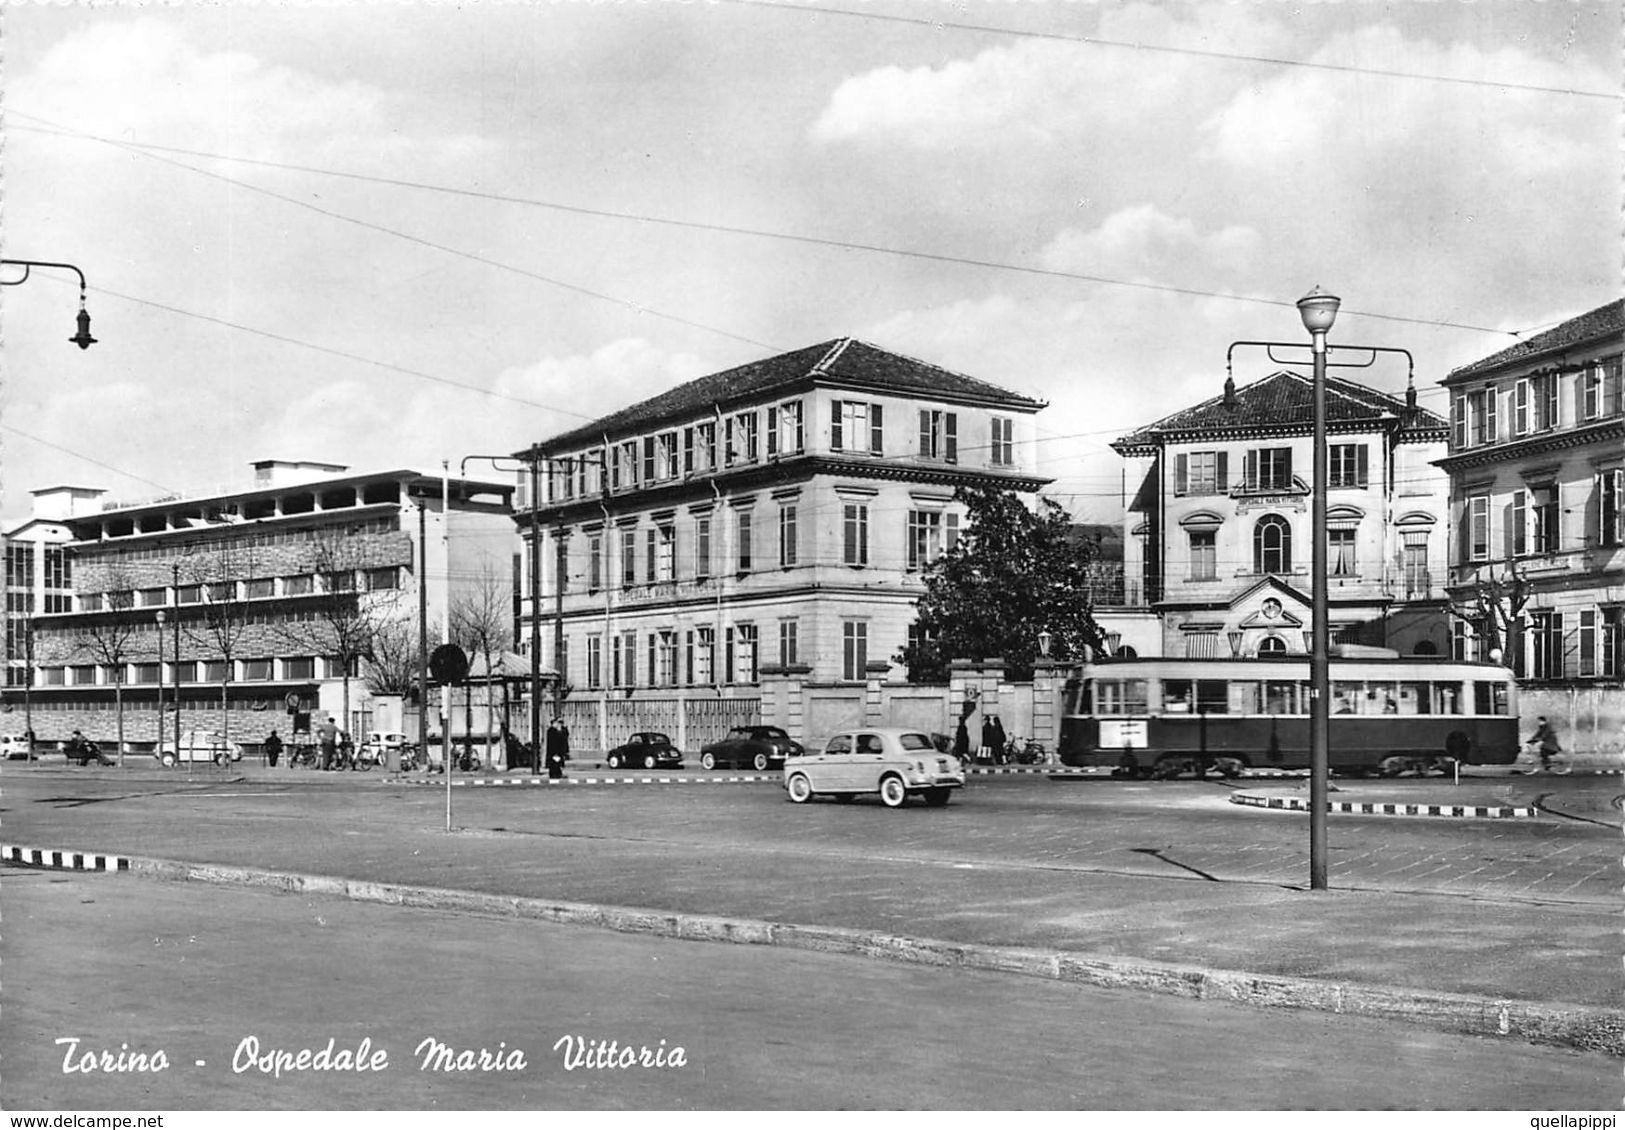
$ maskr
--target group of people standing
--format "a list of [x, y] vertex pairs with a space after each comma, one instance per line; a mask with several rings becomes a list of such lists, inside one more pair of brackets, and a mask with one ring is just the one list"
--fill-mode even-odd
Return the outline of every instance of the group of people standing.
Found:
[[980, 744], [972, 755], [967, 724], [968, 711], [959, 720], [954, 738], [953, 753], [963, 764], [974, 760], [984, 762], [996, 762], [1002, 760], [1007, 742], [1007, 737], [998, 715], [985, 715], [982, 723]]

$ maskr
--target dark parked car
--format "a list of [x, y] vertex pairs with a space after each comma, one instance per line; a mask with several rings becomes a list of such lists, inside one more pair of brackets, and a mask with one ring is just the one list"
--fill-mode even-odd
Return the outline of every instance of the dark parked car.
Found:
[[673, 745], [666, 734], [658, 732], [639, 732], [631, 735], [627, 742], [610, 750], [606, 756], [606, 763], [610, 768], [639, 767], [650, 769], [658, 767], [682, 767], [683, 753]]
[[803, 747], [778, 726], [745, 726], [733, 728], [723, 739], [702, 747], [701, 764], [706, 770], [721, 767], [748, 767], [760, 770], [782, 766], [787, 757], [802, 756]]

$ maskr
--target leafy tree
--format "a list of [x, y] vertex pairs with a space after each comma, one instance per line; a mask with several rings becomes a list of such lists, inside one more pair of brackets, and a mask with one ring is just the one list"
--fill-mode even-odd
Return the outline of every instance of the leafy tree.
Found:
[[950, 662], [956, 658], [1002, 658], [1008, 678], [1029, 679], [1039, 652], [1039, 633], [1047, 630], [1052, 638], [1050, 656], [1059, 661], [1079, 661], [1104, 642], [1091, 608], [1093, 545], [1076, 537], [1070, 515], [1052, 500], [1040, 498], [1035, 512], [1014, 493], [987, 488], [959, 489], [955, 497], [967, 506], [968, 527], [954, 545], [924, 569], [925, 593], [920, 599], [911, 643], [897, 656], [915, 681], [946, 681]]
[[190, 610], [182, 628], [187, 637], [208, 654], [219, 655], [223, 675], [221, 683], [222, 739], [228, 750], [231, 744], [229, 693], [236, 662], [247, 645], [252, 609], [243, 586], [244, 581], [256, 574], [256, 558], [250, 547], [222, 545], [213, 550], [190, 557], [184, 567], [189, 580], [199, 587], [200, 606]]

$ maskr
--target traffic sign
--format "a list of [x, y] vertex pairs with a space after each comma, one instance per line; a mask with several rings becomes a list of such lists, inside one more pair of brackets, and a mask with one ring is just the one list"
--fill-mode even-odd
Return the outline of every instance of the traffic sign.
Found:
[[466, 654], [460, 647], [454, 644], [445, 644], [436, 648], [429, 658], [429, 670], [436, 682], [442, 684], [453, 684], [462, 682], [468, 674], [469, 664]]

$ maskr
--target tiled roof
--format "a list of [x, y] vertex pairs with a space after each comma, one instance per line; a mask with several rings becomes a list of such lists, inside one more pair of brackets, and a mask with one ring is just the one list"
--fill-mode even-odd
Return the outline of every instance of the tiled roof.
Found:
[[1527, 360], [1544, 354], [1557, 352], [1607, 335], [1625, 333], [1625, 300], [1620, 298], [1480, 360], [1453, 370], [1445, 379], [1445, 383]]
[[[1113, 442], [1114, 450], [1155, 444], [1170, 434], [1228, 432], [1245, 428], [1273, 428], [1288, 432], [1313, 427], [1313, 382], [1309, 376], [1283, 370], [1235, 390], [1232, 404], [1227, 405], [1224, 393], [1173, 414]], [[1330, 375], [1326, 376], [1326, 420], [1328, 425], [1359, 421], [1377, 421], [1386, 417], [1406, 420], [1406, 428], [1446, 429], [1446, 420], [1420, 407], [1408, 418], [1405, 400], [1351, 381]]]
[[612, 440], [666, 422], [708, 413], [718, 404], [726, 412], [731, 404], [814, 381], [890, 393], [993, 404], [1017, 410], [1037, 411], [1046, 404], [986, 382], [879, 348], [852, 338], [840, 338], [704, 376], [539, 443], [544, 450], [554, 450], [610, 436]]

